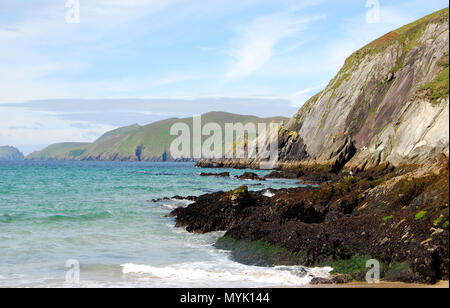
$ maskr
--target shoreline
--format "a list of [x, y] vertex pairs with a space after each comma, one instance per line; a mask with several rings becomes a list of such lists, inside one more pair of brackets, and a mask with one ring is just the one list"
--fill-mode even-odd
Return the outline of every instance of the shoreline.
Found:
[[311, 285], [306, 288], [337, 288], [339, 289], [368, 288], [380, 289], [385, 288], [403, 288], [418, 289], [422, 288], [429, 289], [442, 289], [449, 288], [449, 280], [438, 281], [436, 284], [418, 284], [412, 283], [394, 282], [390, 282], [382, 281], [379, 283], [371, 284], [364, 282], [353, 282], [342, 284], [327, 284]]
[[[333, 282], [364, 281], [367, 260], [373, 259], [378, 260], [381, 266], [381, 277], [398, 283], [382, 282], [380, 287], [423, 287], [448, 278], [448, 158], [444, 155], [426, 164], [396, 167], [385, 165], [349, 176], [343, 173], [330, 174], [321, 170], [289, 170], [275, 171], [268, 176], [280, 178], [287, 174], [292, 178], [320, 183], [319, 187], [313, 189], [304, 187], [254, 192], [243, 186], [233, 190], [201, 195], [192, 205], [172, 211], [169, 216], [176, 216], [176, 227], [185, 227], [188, 232], [201, 234], [226, 229], [226, 235], [217, 241], [216, 248], [232, 251], [233, 260], [244, 264], [261, 266], [282, 265], [301, 265], [309, 267], [331, 266], [339, 278]], [[345, 285], [349, 287], [375, 287], [369, 284], [353, 282]]]

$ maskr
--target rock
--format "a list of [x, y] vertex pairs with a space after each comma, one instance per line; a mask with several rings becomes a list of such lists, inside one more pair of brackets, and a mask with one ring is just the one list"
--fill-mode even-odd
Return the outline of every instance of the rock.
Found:
[[230, 173], [228, 172], [224, 172], [220, 173], [201, 173], [200, 176], [205, 177], [209, 177], [213, 176], [218, 177], [230, 177]]
[[314, 277], [310, 282], [311, 285], [323, 285], [332, 284], [331, 279], [325, 278]]
[[216, 165], [213, 161], [209, 160], [200, 160], [196, 162], [196, 167], [205, 168], [215, 168], [216, 166]]
[[187, 196], [185, 197], [177, 195], [175, 196], [174, 196], [170, 199], [183, 200], [195, 201], [199, 198], [198, 197], [194, 196]]
[[177, 195], [170, 198], [168, 197], [157, 199], [152, 199], [151, 202], [159, 202], [169, 200], [184, 200], [195, 201], [199, 198], [195, 196], [187, 196], [185, 197]]
[[287, 179], [296, 179], [301, 177], [305, 174], [302, 171], [298, 170], [282, 170], [280, 171], [273, 171], [269, 174], [264, 177], [265, 179], [269, 179], [273, 178], [278, 179], [282, 178]]
[[257, 174], [250, 172], [245, 172], [245, 173], [237, 177], [238, 179], [245, 180], [254, 180], [265, 181], [265, 179], [264, 178], [260, 178]]
[[327, 171], [317, 171], [313, 168], [309, 169], [305, 168], [301, 170], [295, 169], [289, 169], [277, 171], [274, 171], [264, 177], [266, 179], [300, 179], [300, 184], [312, 184], [325, 182], [330, 181], [335, 181], [340, 177], [334, 173]]
[[254, 205], [255, 201], [249, 191], [247, 186], [242, 186], [232, 191], [226, 192], [218, 192], [199, 196], [196, 202], [184, 208], [178, 208], [171, 212], [170, 216], [176, 216], [176, 227], [186, 227], [187, 232], [203, 233], [226, 230], [239, 223], [244, 214], [243, 210]]
[[[194, 204], [174, 210], [172, 214], [176, 216], [176, 225], [185, 227], [190, 232], [202, 233], [216, 231], [227, 231], [225, 237], [232, 239], [227, 247], [236, 261], [268, 265], [273, 264], [313, 266], [332, 265], [332, 261], [349, 262], [351, 268], [360, 263], [361, 268], [350, 276], [354, 279], [363, 280], [366, 272], [364, 255], [393, 267], [383, 265], [383, 270], [389, 279], [427, 283], [448, 279], [449, 252], [448, 207], [441, 206], [448, 203], [448, 158], [447, 163], [433, 162], [428, 165], [405, 168], [399, 173], [395, 172], [373, 178], [344, 177], [337, 183], [321, 183], [320, 188], [302, 187], [270, 191], [275, 195], [271, 198], [265, 196], [266, 190], [256, 192], [248, 191], [247, 185], [228, 192], [221, 192], [200, 196]], [[250, 243], [265, 243], [250, 254], [241, 250], [250, 245], [240, 245], [242, 241]], [[428, 219], [415, 219], [417, 213], [426, 210]], [[417, 206], [414, 211], [407, 210], [409, 204], [414, 202]], [[339, 277], [330, 283], [340, 283]], [[431, 192], [435, 198], [426, 198]], [[348, 281], [347, 277], [337, 276], [343, 278], [342, 282]]]
[[232, 206], [242, 208], [246, 207], [251, 200], [251, 198], [249, 195], [247, 186], [242, 186], [232, 191], [231, 198], [230, 198]]
[[310, 284], [313, 285], [318, 285], [337, 284], [343, 284], [351, 282], [353, 279], [348, 275], [336, 275], [329, 278], [323, 278], [315, 277], [311, 280]]

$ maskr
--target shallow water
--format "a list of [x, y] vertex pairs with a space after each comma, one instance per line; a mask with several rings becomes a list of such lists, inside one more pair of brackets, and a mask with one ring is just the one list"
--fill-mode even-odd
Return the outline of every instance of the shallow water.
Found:
[[[180, 228], [174, 228], [174, 219], [165, 217], [174, 207], [185, 206], [190, 202], [183, 200], [176, 200], [153, 203], [152, 199], [176, 195], [198, 195], [213, 191], [229, 190], [245, 184], [252, 190], [298, 186], [294, 180], [275, 179], [264, 182], [242, 181], [232, 177], [247, 170], [220, 170], [231, 172], [232, 178], [200, 177], [199, 172], [218, 172], [214, 170], [194, 168], [192, 163], [70, 162], [25, 162], [0, 162], [0, 286], [89, 287], [237, 287], [294, 286], [307, 285], [312, 276], [327, 276], [330, 269], [307, 269], [300, 267], [283, 267], [265, 268], [242, 265], [231, 260], [228, 252], [214, 249], [212, 245], [223, 233], [219, 232], [204, 235], [190, 234]], [[66, 281], [66, 260], [75, 259], [80, 263], [80, 281], [77, 285]], [[263, 175], [268, 171], [251, 171]]]

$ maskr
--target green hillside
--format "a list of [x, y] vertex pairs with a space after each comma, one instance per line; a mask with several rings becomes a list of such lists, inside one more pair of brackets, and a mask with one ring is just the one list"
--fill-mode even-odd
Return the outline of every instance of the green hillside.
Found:
[[[136, 124], [111, 131], [106, 133], [96, 141], [90, 144], [70, 143], [57, 144], [49, 146], [41, 151], [30, 154], [26, 159], [40, 159], [94, 160], [127, 161], [158, 161], [171, 160], [169, 152], [170, 145], [176, 136], [170, 136], [170, 129], [173, 124], [181, 122], [186, 124], [192, 128], [192, 117], [181, 119], [173, 118], [152, 123], [142, 127]], [[245, 124], [250, 122], [257, 123], [265, 123], [286, 121], [289, 119], [281, 117], [262, 118], [246, 115], [241, 115], [222, 112], [211, 112], [206, 114], [202, 115], [202, 124], [213, 122], [218, 124], [224, 129], [225, 123], [240, 123]], [[209, 138], [204, 136], [203, 139]]]
[[135, 124], [128, 126], [119, 128], [108, 132], [104, 134], [99, 138], [98, 137], [97, 141], [103, 141], [107, 139], [110, 139], [115, 137], [127, 135], [136, 131], [140, 129], [142, 127], [141, 126], [137, 124]]

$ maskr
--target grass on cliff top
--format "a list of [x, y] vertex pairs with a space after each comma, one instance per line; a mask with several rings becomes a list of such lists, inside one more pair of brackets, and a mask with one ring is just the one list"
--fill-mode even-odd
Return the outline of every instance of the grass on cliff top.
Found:
[[373, 55], [383, 51], [392, 44], [398, 42], [403, 48], [403, 53], [405, 54], [417, 46], [419, 40], [428, 25], [434, 22], [438, 22], [449, 18], [449, 8], [445, 8], [424, 17], [418, 20], [389, 33], [370, 43], [354, 53], [350, 57], [346, 59], [345, 63], [339, 74], [346, 72], [355, 66], [360, 64], [363, 59], [368, 55]]

